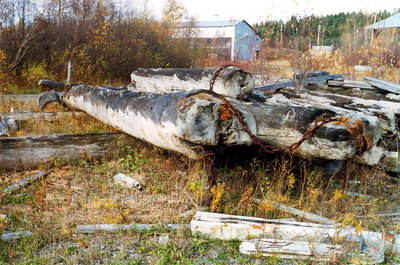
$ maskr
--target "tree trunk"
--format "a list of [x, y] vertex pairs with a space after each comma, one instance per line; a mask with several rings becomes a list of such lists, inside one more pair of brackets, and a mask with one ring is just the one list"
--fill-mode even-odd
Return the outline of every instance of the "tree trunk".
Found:
[[[98, 119], [119, 129], [131, 135], [163, 148], [180, 152], [192, 158], [201, 158], [202, 154], [198, 146], [238, 146], [251, 145], [252, 141], [248, 133], [244, 131], [237, 118], [227, 109], [223, 97], [213, 92], [205, 90], [201, 91], [175, 93], [163, 95], [159, 94], [142, 93], [126, 90], [80, 85], [73, 88], [64, 95], [64, 102], [70, 107], [82, 110]], [[252, 134], [256, 136], [262, 143], [281, 148], [289, 146], [299, 141], [307, 130], [313, 126], [316, 121], [323, 117], [332, 117], [337, 115], [332, 111], [300, 106], [274, 106], [263, 104], [249, 103], [232, 100], [231, 103], [237, 108]], [[311, 159], [345, 160], [372, 148], [380, 138], [377, 127], [378, 120], [367, 120], [363, 118], [352, 118], [348, 115], [336, 122], [328, 123], [317, 130], [311, 138], [307, 140], [296, 149], [296, 153], [304, 158]]]
[[117, 152], [121, 143], [127, 146], [133, 146], [137, 141], [133, 138], [125, 134], [105, 133], [97, 134], [93, 133], [87, 134], [66, 134], [26, 137], [14, 137], [0, 138], [0, 170], [9, 170], [35, 167], [40, 164], [48, 162], [52, 158], [67, 162], [82, 159], [83, 155], [97, 159], [106, 158], [112, 158]]
[[[211, 80], [218, 68], [183, 69], [179, 68], [168, 68], [164, 69], [138, 69], [131, 74], [131, 80], [135, 87], [130, 86], [130, 88], [140, 92], [157, 93], [168, 93], [189, 91], [202, 89], [203, 90], [209, 89]], [[216, 93], [232, 98], [241, 99], [247, 98], [247, 95], [250, 94], [254, 87], [254, 81], [252, 75], [235, 66], [230, 66], [220, 72], [215, 81], [213, 89]]]

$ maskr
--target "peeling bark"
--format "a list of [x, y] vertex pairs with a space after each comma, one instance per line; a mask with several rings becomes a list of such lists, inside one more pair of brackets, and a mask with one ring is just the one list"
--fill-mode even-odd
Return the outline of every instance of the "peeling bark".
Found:
[[[100, 120], [136, 137], [163, 148], [180, 152], [192, 158], [199, 158], [203, 155], [198, 146], [240, 146], [253, 144], [251, 138], [243, 129], [235, 116], [223, 107], [224, 99], [219, 95], [207, 90], [175, 93], [163, 95], [159, 94], [141, 93], [127, 90], [81, 85], [73, 88], [64, 95], [64, 102], [70, 107], [82, 110]], [[262, 143], [267, 144], [280, 148], [286, 147], [297, 142], [310, 127], [322, 117], [337, 117], [334, 112], [313, 107], [295, 106], [276, 106], [231, 100], [232, 105], [236, 107], [250, 130]], [[377, 125], [365, 119], [346, 115], [337, 121], [326, 124], [317, 130], [311, 139], [304, 142], [294, 153], [305, 158], [312, 159], [346, 160], [369, 149], [378, 141], [380, 134], [370, 128]]]

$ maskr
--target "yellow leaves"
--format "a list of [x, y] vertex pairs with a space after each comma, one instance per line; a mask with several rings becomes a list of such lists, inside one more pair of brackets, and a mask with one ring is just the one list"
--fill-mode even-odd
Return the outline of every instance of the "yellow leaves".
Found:
[[211, 192], [213, 195], [212, 201], [211, 203], [210, 210], [211, 212], [215, 212], [218, 208], [223, 195], [225, 192], [225, 184], [223, 183], [218, 183], [218, 184], [214, 186], [211, 188]]

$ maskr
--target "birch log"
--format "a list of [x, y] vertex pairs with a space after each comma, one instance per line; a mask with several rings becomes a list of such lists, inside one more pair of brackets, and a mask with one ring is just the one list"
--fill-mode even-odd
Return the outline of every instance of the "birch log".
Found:
[[350, 112], [363, 114], [379, 118], [383, 136], [389, 136], [398, 135], [399, 131], [400, 117], [400, 101], [395, 99], [382, 96], [378, 96], [374, 97], [369, 94], [365, 98], [336, 94], [314, 91], [297, 91], [294, 89], [285, 89], [281, 91], [284, 96], [301, 104], [309, 103], [313, 106], [332, 110], [340, 114], [350, 113]]
[[[179, 152], [193, 158], [199, 158], [203, 155], [197, 147], [201, 146], [240, 146], [253, 144], [250, 137], [242, 128], [235, 116], [225, 109], [221, 108], [224, 102], [220, 95], [207, 90], [175, 93], [163, 95], [159, 94], [142, 93], [126, 90], [81, 85], [72, 88], [64, 97], [64, 102], [70, 107], [82, 110], [98, 119], [119, 129], [131, 135], [163, 148]], [[251, 132], [258, 137], [261, 142], [280, 148], [285, 147], [297, 142], [310, 127], [321, 117], [334, 117], [335, 113], [325, 110], [293, 106], [273, 106], [262, 104], [249, 103], [232, 100], [231, 102], [239, 111]], [[380, 136], [376, 134], [372, 125], [360, 120], [349, 118], [344, 118], [345, 122], [335, 122], [329, 123], [318, 129], [310, 140], [306, 141], [296, 150], [296, 154], [308, 159], [319, 159], [344, 160], [352, 157], [358, 153], [370, 149], [373, 144], [377, 142]], [[363, 126], [372, 126], [367, 130], [363, 130]]]
[[[131, 74], [131, 80], [135, 87], [130, 86], [130, 89], [134, 89], [139, 92], [156, 93], [168, 93], [189, 91], [201, 89], [209, 89], [211, 80], [218, 68], [183, 69], [182, 68], [150, 69], [144, 69], [140, 68]], [[221, 71], [221, 72], [216, 79], [212, 90], [217, 93], [231, 98], [240, 99], [245, 99], [251, 92], [254, 88], [254, 81], [252, 75], [248, 73], [236, 66], [231, 66]]]

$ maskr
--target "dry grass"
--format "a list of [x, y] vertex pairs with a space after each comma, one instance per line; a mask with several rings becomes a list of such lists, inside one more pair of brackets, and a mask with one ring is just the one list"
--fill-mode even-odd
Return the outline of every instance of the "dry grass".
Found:
[[[188, 223], [188, 219], [179, 218], [180, 213], [199, 206], [206, 206], [212, 211], [233, 214], [273, 218], [293, 217], [275, 209], [272, 203], [279, 202], [332, 219], [343, 224], [375, 231], [400, 233], [400, 222], [393, 218], [389, 219], [379, 218], [372, 214], [383, 212], [399, 212], [398, 203], [400, 199], [398, 181], [379, 169], [359, 165], [349, 160], [340, 172], [333, 176], [325, 176], [314, 164], [288, 156], [269, 156], [253, 150], [246, 152], [235, 150], [219, 153], [216, 174], [217, 184], [211, 187], [208, 180], [210, 173], [205, 161], [193, 161], [177, 154], [165, 152], [151, 145], [140, 142], [134, 148], [109, 161], [97, 161], [87, 158], [68, 164], [55, 160], [39, 167], [38, 169], [55, 168], [54, 172], [41, 181], [2, 199], [0, 203], [0, 213], [8, 215], [8, 221], [0, 225], [0, 229], [10, 230], [29, 229], [35, 234], [32, 238], [13, 242], [0, 242], [0, 262], [9, 263], [15, 262], [41, 264], [58, 263], [82, 264], [99, 262], [119, 264], [124, 263], [139, 264], [202, 263], [208, 261], [224, 264], [233, 259], [235, 263], [250, 264], [261, 257], [245, 257], [238, 253], [238, 242], [223, 242], [189, 235], [186, 231], [175, 233], [163, 230], [156, 230], [145, 233], [137, 231], [123, 232], [113, 235], [101, 233], [87, 236], [76, 234], [76, 224], [111, 223], [136, 224], [143, 223], [161, 224], [174, 223]], [[83, 120], [74, 119], [51, 122], [22, 122], [20, 136], [61, 133], [96, 132], [110, 132], [114, 129], [90, 117]], [[295, 64], [284, 59], [275, 59], [264, 64], [269, 74], [290, 77], [294, 71], [287, 69]], [[116, 173], [123, 173], [141, 181], [145, 187], [144, 191], [131, 190], [115, 185], [112, 178]], [[1, 189], [37, 170], [16, 172], [5, 172], [1, 174]], [[15, 102], [0, 104], [0, 112], [9, 112], [11, 107], [37, 112], [36, 104]], [[156, 243], [160, 235], [169, 235], [172, 241], [166, 245]], [[279, 264], [279, 259], [263, 259], [263, 263]], [[396, 261], [400, 258], [388, 253], [388, 260]], [[366, 196], [352, 196], [347, 192], [355, 192]], [[305, 264], [301, 260], [292, 264]]]

